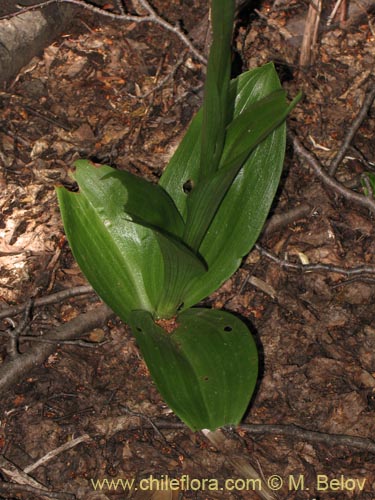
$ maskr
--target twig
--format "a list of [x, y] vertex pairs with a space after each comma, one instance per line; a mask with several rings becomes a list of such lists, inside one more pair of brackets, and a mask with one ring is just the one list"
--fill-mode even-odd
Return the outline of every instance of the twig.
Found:
[[205, 65], [207, 64], [207, 60], [193, 45], [189, 39], [181, 30], [178, 26], [174, 26], [169, 23], [159, 16], [145, 0], [140, 0], [141, 5], [146, 9], [149, 15], [143, 16], [137, 16], [125, 14], [119, 14], [111, 12], [79, 0], [46, 0], [45, 2], [25, 7], [11, 14], [0, 17], [0, 19], [8, 19], [19, 15], [23, 13], [45, 7], [52, 4], [67, 3], [81, 7], [99, 15], [122, 21], [141, 23], [148, 22], [160, 25], [165, 29], [175, 34], [189, 49], [196, 59]]
[[267, 25], [276, 30], [281, 34], [285, 40], [290, 40], [293, 36], [286, 28], [282, 26], [273, 19], [267, 16], [255, 8], [254, 11], [259, 17], [265, 21]]
[[351, 190], [345, 187], [340, 183], [334, 179], [327, 173], [323, 169], [317, 160], [312, 154], [308, 152], [300, 142], [295, 134], [289, 131], [288, 136], [292, 142], [295, 150], [300, 159], [305, 160], [322, 182], [333, 190], [352, 202], [360, 204], [375, 214], [375, 200], [362, 195]]
[[[255, 435], [262, 434], [277, 434], [291, 436], [302, 440], [330, 444], [333, 442], [339, 446], [346, 446], [363, 451], [368, 452], [375, 453], [375, 441], [371, 439], [362, 437], [349, 435], [324, 433], [317, 431], [312, 431], [293, 424], [282, 424], [278, 425], [270, 424], [241, 424], [233, 430], [239, 430], [243, 429], [250, 433]], [[135, 430], [139, 429], [141, 425], [146, 428], [152, 428], [151, 424], [145, 422], [142, 424], [126, 417], [121, 416], [114, 418], [92, 420], [91, 423], [98, 433], [104, 433], [107, 437], [122, 430]], [[172, 430], [178, 429], [185, 430], [189, 430], [183, 422], [170, 421], [165, 419], [157, 419], [153, 422], [159, 429]]]
[[337, 1], [332, 11], [327, 20], [326, 25], [329, 26], [331, 25], [337, 13], [337, 12], [341, 5], [343, 1], [344, 0], [337, 0]]
[[126, 13], [123, 5], [122, 0], [116, 0], [116, 4], [119, 10], [121, 15], [126, 15]]
[[0, 455], [0, 470], [3, 475], [10, 480], [18, 484], [25, 485], [36, 488], [39, 488], [44, 491], [48, 489], [41, 483], [40, 483], [31, 477], [9, 460], [3, 455]]
[[71, 440], [49, 452], [34, 463], [24, 468], [24, 473], [28, 474], [40, 466], [48, 462], [53, 458], [62, 453], [74, 447], [83, 442], [87, 442], [93, 440], [88, 434], [84, 434], [79, 437]]
[[253, 434], [278, 434], [308, 441], [323, 443], [328, 445], [345, 446], [367, 452], [375, 453], [375, 441], [371, 440], [371, 439], [341, 434], [333, 434], [307, 430], [293, 424], [287, 425], [261, 424], [241, 424], [238, 429], [243, 429]]
[[90, 348], [92, 349], [100, 347], [107, 343], [108, 343], [108, 339], [100, 342], [92, 342], [79, 339], [68, 340], [56, 339], [55, 340], [47, 339], [42, 336], [38, 337], [30, 335], [26, 335], [22, 336], [22, 340], [53, 344], [56, 346], [65, 345], [72, 345], [84, 348]]
[[153, 88], [147, 92], [138, 97], [143, 100], [151, 94], [155, 94], [154, 93], [161, 88], [171, 79], [175, 76], [176, 72], [181, 65], [184, 61], [185, 57], [185, 53], [181, 54], [181, 55], [176, 63], [172, 69], [165, 78], [164, 78]]
[[142, 419], [148, 423], [159, 437], [165, 442], [167, 442], [166, 439], [157, 426], [149, 416], [143, 414], [129, 409], [126, 405], [122, 404], [121, 407], [124, 411], [127, 414], [133, 417], [137, 417], [141, 419]]
[[262, 236], [267, 236], [272, 233], [281, 229], [293, 222], [299, 219], [309, 216], [313, 211], [313, 209], [311, 205], [307, 203], [304, 203], [287, 211], [286, 212], [274, 215], [271, 218], [266, 224], [262, 232]]
[[373, 278], [365, 276], [358, 276], [350, 279], [344, 280], [334, 284], [332, 286], [333, 289], [343, 286], [346, 286], [356, 282], [360, 281], [363, 283], [375, 284], [375, 278]]
[[[88, 294], [93, 294], [95, 293], [91, 286], [85, 285], [66, 289], [44, 297], [36, 298], [33, 303], [33, 308], [38, 307], [46, 305], [54, 304], [69, 298], [81, 295]], [[0, 319], [13, 316], [23, 312], [27, 307], [28, 301], [26, 303], [8, 307], [0, 310]]]
[[360, 127], [366, 116], [375, 98], [375, 84], [373, 81], [371, 86], [370, 84], [370, 90], [367, 95], [357, 116], [350, 126], [348, 131], [339, 150], [337, 154], [333, 160], [329, 168], [329, 174], [333, 177], [338, 167], [344, 158], [352, 140]]
[[[38, 343], [37, 345], [15, 359], [3, 362], [0, 366], [0, 392], [6, 391], [26, 375], [32, 369], [37, 365], [43, 363], [47, 357], [56, 350], [55, 344], [42, 344]], [[105, 305], [102, 305], [97, 308], [89, 311], [58, 327], [54, 330], [46, 334], [45, 338], [51, 340], [67, 340], [78, 337], [84, 333], [93, 329], [99, 325], [103, 325], [114, 313]]]
[[9, 341], [7, 347], [7, 353], [10, 359], [15, 359], [19, 354], [18, 345], [19, 347], [19, 338], [22, 333], [25, 329], [27, 325], [30, 318], [30, 314], [33, 302], [31, 299], [26, 304], [24, 311], [24, 316], [22, 320], [17, 327], [16, 325], [13, 330], [9, 329], [6, 332], [9, 338]]
[[71, 125], [67, 125], [55, 118], [52, 118], [41, 112], [28, 105], [24, 104], [24, 105], [21, 104], [24, 108], [27, 111], [31, 114], [43, 120], [67, 131], [70, 132], [72, 131], [72, 127]]
[[281, 266], [287, 268], [304, 272], [325, 272], [323, 273], [332, 272], [342, 274], [349, 277], [355, 276], [359, 276], [371, 274], [375, 274], [375, 266], [360, 265], [356, 267], [350, 268], [345, 268], [329, 264], [306, 264], [294, 263], [281, 259], [262, 247], [258, 244], [256, 244], [255, 247], [260, 253], [262, 255], [266, 257]]
[[39, 488], [27, 485], [21, 485], [12, 483], [8, 483], [0, 482], [0, 492], [6, 493], [14, 495], [22, 495], [22, 493], [27, 493], [33, 495], [33, 497], [36, 495], [43, 498], [61, 500], [76, 500], [76, 495], [64, 492], [53, 492]]

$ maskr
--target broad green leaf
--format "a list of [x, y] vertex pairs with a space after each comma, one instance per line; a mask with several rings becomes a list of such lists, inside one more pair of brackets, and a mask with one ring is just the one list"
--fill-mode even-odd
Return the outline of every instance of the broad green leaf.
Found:
[[58, 188], [57, 193], [66, 234], [74, 256], [89, 282], [105, 302], [125, 321], [129, 312], [134, 309], [143, 309], [153, 313], [162, 293], [164, 281], [164, 266], [158, 242], [152, 230], [143, 227], [128, 220], [124, 208], [129, 199], [129, 193], [122, 180], [113, 175], [113, 169], [106, 166], [96, 167], [89, 161], [79, 161], [73, 176], [79, 186], [79, 193], [70, 192], [63, 188]]
[[[209, 267], [204, 277], [193, 280], [184, 298], [184, 307], [190, 307], [209, 295], [236, 271], [243, 257], [253, 246], [263, 226], [277, 189], [283, 165], [285, 150], [285, 125], [281, 124], [260, 143], [246, 160], [230, 187], [218, 209], [203, 241], [199, 248], [199, 252]], [[159, 182], [171, 196], [183, 217], [187, 221], [188, 199], [199, 186], [200, 180], [198, 172], [199, 168], [201, 142], [200, 135], [201, 111], [193, 120], [182, 142], [169, 163]], [[241, 115], [245, 113], [260, 100], [281, 89], [277, 74], [271, 63], [243, 74], [231, 82], [230, 93], [235, 104], [234, 111], [234, 121]], [[184, 191], [184, 185], [188, 180], [192, 181], [193, 191], [189, 194]], [[233, 141], [228, 140], [227, 147], [233, 147]], [[224, 147], [224, 158], [227, 158], [227, 151]], [[260, 117], [260, 109], [255, 117]]]
[[[238, 269], [244, 256], [248, 253], [255, 243], [265, 222], [279, 183], [283, 164], [283, 156], [279, 153], [285, 149], [285, 127], [282, 125], [281, 133], [273, 133], [259, 146], [268, 145], [267, 149], [257, 147], [237, 176], [220, 207], [200, 247], [200, 253], [207, 263], [209, 269], [204, 280], [200, 279], [193, 280], [186, 292], [184, 299], [184, 306], [189, 307], [197, 303], [215, 290]], [[269, 165], [268, 169], [265, 165]]]
[[164, 265], [164, 275], [163, 286], [155, 310], [155, 316], [166, 318], [175, 315], [183, 299], [183, 294], [186, 288], [194, 278], [206, 272], [207, 266], [201, 257], [193, 252], [181, 239], [184, 229], [184, 222], [172, 200], [163, 188], [127, 172], [112, 169], [103, 179], [113, 178], [120, 181], [127, 193], [127, 199], [124, 206], [125, 213], [130, 215], [133, 222], [153, 230], [160, 247]]
[[157, 303], [155, 312], [155, 316], [159, 318], [169, 318], [175, 315], [179, 308], [183, 306], [184, 295], [187, 288], [196, 277], [203, 276], [207, 271], [207, 266], [200, 256], [195, 253], [181, 241], [161, 232], [157, 231], [156, 236], [161, 249], [164, 265], [164, 285]]
[[118, 180], [123, 186], [126, 193], [126, 200], [123, 206], [123, 213], [127, 213], [136, 222], [147, 227], [159, 229], [162, 232], [181, 237], [184, 230], [184, 222], [173, 201], [166, 191], [160, 186], [147, 181], [126, 171], [122, 171], [116, 170], [110, 167], [105, 167], [110, 169], [107, 175], [102, 178], [103, 181], [109, 178]]
[[213, 38], [208, 61], [203, 107], [202, 146], [201, 151], [199, 176], [204, 177], [212, 174], [218, 169], [225, 139], [225, 129], [233, 110], [233, 104], [228, 93], [231, 67], [231, 53], [230, 49], [232, 34], [235, 5], [234, 0], [213, 0], [211, 11]]
[[198, 250], [221, 203], [250, 152], [278, 126], [284, 121], [290, 109], [286, 101], [284, 91], [278, 90], [253, 104], [235, 119], [228, 127], [225, 151], [222, 158], [219, 171], [208, 177], [202, 179], [188, 197], [187, 203], [188, 211], [185, 228], [184, 239], [188, 245], [194, 249]]
[[129, 318], [130, 325], [158, 389], [169, 406], [192, 430], [205, 429], [213, 430], [224, 425], [239, 424], [254, 390], [257, 378], [258, 361], [256, 345], [246, 325], [236, 317], [226, 312], [198, 308], [185, 311], [176, 318], [178, 328], [170, 334], [154, 323], [152, 316], [144, 311], [134, 311]]
[[[202, 117], [202, 109], [200, 109], [193, 119], [181, 142], [169, 162], [161, 178], [159, 183], [170, 195], [173, 199], [180, 213], [186, 219], [188, 194], [184, 186], [187, 181], [192, 181], [193, 188], [198, 184], [200, 163]], [[282, 89], [272, 62], [261, 67], [246, 72], [230, 82], [230, 97], [229, 101], [233, 103], [234, 107], [234, 118], [245, 111], [253, 104], [276, 90]]]
[[163, 187], [170, 195], [185, 220], [187, 212], [187, 201], [188, 193], [187, 184], [191, 184], [194, 189], [197, 184], [199, 177], [201, 142], [201, 132], [203, 116], [201, 108], [193, 119], [188, 129], [178, 147], [169, 162], [159, 181], [159, 185]]

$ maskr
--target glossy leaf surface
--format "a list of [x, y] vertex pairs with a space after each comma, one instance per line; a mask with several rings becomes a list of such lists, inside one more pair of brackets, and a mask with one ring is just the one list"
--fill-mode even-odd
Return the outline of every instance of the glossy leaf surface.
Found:
[[[191, 221], [185, 230], [191, 243], [197, 243], [203, 234], [193, 220], [197, 221], [201, 217], [214, 217], [199, 246], [199, 252], [208, 266], [208, 271], [204, 276], [194, 279], [189, 286], [184, 297], [185, 308], [195, 304], [214, 291], [233, 274], [240, 264], [242, 258], [253, 246], [261, 231], [272, 203], [280, 178], [285, 154], [285, 125], [281, 123], [290, 109], [283, 95], [278, 78], [272, 63], [245, 73], [230, 83], [230, 97], [234, 106], [233, 124], [228, 126], [221, 167], [237, 162], [241, 153], [243, 164], [236, 175], [220, 171], [210, 180], [199, 176], [200, 162], [200, 129], [202, 120], [201, 111], [193, 120], [183, 140], [168, 165], [159, 182], [169, 193], [185, 220]], [[254, 131], [258, 131], [261, 141], [250, 155], [243, 152], [241, 142], [249, 140], [247, 147], [251, 149]], [[275, 128], [264, 140], [262, 129], [267, 133], [266, 117], [272, 119], [270, 129]], [[189, 179], [194, 189], [189, 193], [185, 193], [183, 186]], [[236, 153], [236, 158], [231, 158], [229, 154], [230, 149]], [[248, 120], [255, 126], [249, 133]], [[224, 191], [226, 192], [224, 199], [219, 199]], [[193, 205], [189, 216], [189, 203]]]
[[[220, 168], [213, 174], [200, 180], [187, 198], [187, 217], [184, 235], [184, 239], [188, 245], [194, 249], [198, 250], [220, 205], [242, 166], [252, 150], [273, 130], [285, 120], [289, 109], [285, 97], [285, 92], [280, 90], [275, 92], [255, 103], [240, 115], [228, 126], [226, 144], [226, 148], [222, 157]], [[253, 193], [253, 198], [258, 198], [263, 193]]]
[[178, 327], [173, 333], [169, 334], [156, 324], [149, 313], [142, 311], [135, 311], [130, 315], [129, 322], [158, 389], [169, 406], [192, 430], [207, 428], [213, 430], [224, 425], [239, 423], [246, 409], [256, 384], [258, 364], [256, 345], [246, 325], [233, 315], [222, 311], [193, 308], [177, 316]]
[[57, 192], [66, 234], [74, 256], [89, 282], [105, 302], [125, 321], [129, 312], [134, 309], [143, 309], [154, 313], [163, 287], [164, 264], [156, 237], [152, 230], [130, 221], [124, 210], [129, 198], [125, 180], [114, 174], [113, 169], [106, 166], [96, 167], [89, 161], [80, 161], [76, 163], [77, 168], [73, 176], [79, 186], [79, 192], [70, 192], [63, 188], [58, 188]]

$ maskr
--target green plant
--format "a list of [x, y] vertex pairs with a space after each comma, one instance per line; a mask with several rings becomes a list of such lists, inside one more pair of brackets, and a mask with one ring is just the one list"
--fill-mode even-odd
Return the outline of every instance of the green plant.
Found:
[[[192, 307], [214, 291], [239, 267], [242, 258], [253, 246], [265, 221], [280, 179], [285, 149], [285, 120], [298, 98], [289, 105], [272, 64], [249, 71], [230, 81], [231, 54], [230, 50], [234, 12], [234, 0], [212, 0], [213, 43], [210, 51], [203, 107], [192, 121], [184, 138], [165, 170], [157, 186], [143, 179], [107, 166], [96, 166], [85, 160], [77, 161], [74, 176], [80, 192], [74, 193], [58, 187], [57, 192], [66, 234], [77, 262], [97, 293], [131, 327], [157, 387], [170, 407], [192, 429], [213, 429], [228, 424], [237, 424], [245, 412], [257, 380], [257, 351], [255, 343], [247, 327], [241, 320], [227, 312]], [[159, 319], [170, 319], [168, 328]]]
[[361, 181], [363, 188], [365, 196], [374, 196], [375, 190], [375, 174], [372, 172], [364, 172], [362, 176]]

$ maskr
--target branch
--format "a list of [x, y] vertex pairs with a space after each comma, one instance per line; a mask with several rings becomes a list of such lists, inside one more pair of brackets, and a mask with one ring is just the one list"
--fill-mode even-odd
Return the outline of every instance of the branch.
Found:
[[193, 45], [189, 39], [181, 30], [178, 26], [173, 26], [158, 15], [146, 0], [141, 0], [140, 2], [142, 6], [149, 14], [145, 16], [138, 16], [123, 14], [119, 14], [104, 10], [102, 8], [92, 5], [80, 0], [46, 0], [45, 2], [25, 7], [13, 13], [0, 17], [0, 19], [8, 19], [19, 15], [26, 12], [42, 8], [52, 4], [57, 4], [66, 3], [76, 5], [99, 15], [120, 21], [140, 23], [149, 22], [160, 25], [165, 29], [175, 34], [189, 49], [196, 59], [205, 65], [207, 64], [207, 60]]
[[24, 316], [20, 323], [16, 326], [11, 318], [7, 318], [13, 325], [13, 330], [9, 329], [6, 332], [9, 338], [7, 348], [7, 353], [10, 358], [14, 359], [18, 356], [19, 352], [19, 339], [22, 334], [25, 330], [28, 324], [32, 307], [32, 300], [29, 300], [25, 306], [24, 312]]
[[301, 160], [305, 160], [320, 180], [327, 186], [345, 198], [366, 208], [375, 214], [375, 200], [355, 192], [345, 187], [340, 183], [334, 179], [327, 173], [324, 170], [318, 161], [311, 153], [307, 151], [293, 132], [289, 131], [288, 134], [289, 139], [292, 141], [295, 151]]
[[367, 95], [357, 116], [350, 126], [341, 146], [337, 154], [331, 164], [329, 168], [329, 174], [333, 177], [339, 165], [343, 160], [348, 149], [355, 135], [360, 127], [373, 103], [375, 96], [375, 83], [373, 82], [370, 86], [370, 90]]
[[341, 434], [331, 434], [307, 430], [293, 424], [287, 425], [261, 424], [243, 424], [238, 427], [252, 434], [276, 434], [293, 437], [302, 440], [322, 443], [327, 445], [346, 446], [366, 452], [375, 453], [375, 441], [370, 439], [361, 437]]
[[24, 473], [28, 474], [40, 466], [45, 464], [58, 455], [74, 447], [83, 442], [88, 442], [93, 440], [88, 434], [83, 434], [77, 438], [73, 439], [54, 449], [50, 451], [45, 455], [39, 459], [34, 463], [24, 468]]
[[[232, 430], [244, 430], [250, 434], [256, 435], [263, 434], [276, 434], [288, 436], [301, 440], [321, 443], [329, 445], [333, 443], [338, 446], [347, 446], [351, 448], [366, 452], [375, 453], [375, 441], [372, 439], [342, 434], [333, 434], [308, 430], [294, 424], [240, 424]], [[133, 417], [120, 416], [104, 419], [95, 419], [90, 422], [98, 433], [105, 434], [107, 438], [116, 433], [122, 430], [137, 430], [141, 428], [154, 428], [156, 425], [158, 429], [171, 430], [181, 429], [188, 430], [187, 426], [181, 422], [171, 421], [164, 419], [153, 419], [153, 425], [146, 421], [140, 422], [140, 416], [136, 419]]]
[[375, 275], [375, 266], [362, 265], [351, 268], [345, 268], [329, 264], [306, 264], [294, 263], [281, 259], [256, 243], [255, 248], [264, 256], [276, 263], [282, 267], [305, 272], [325, 272], [323, 273], [332, 272], [342, 274], [349, 277], [366, 275], [370, 274]]
[[[0, 492], [8, 494], [15, 495], [22, 495], [22, 493], [27, 493], [33, 495], [33, 498], [36, 494], [40, 498], [60, 500], [75, 500], [76, 496], [73, 494], [62, 492], [53, 492], [32, 486], [9, 483], [0, 482]], [[29, 498], [29, 496], [26, 497]]]
[[[9, 389], [27, 374], [31, 370], [37, 365], [42, 364], [49, 355], [56, 351], [56, 344], [38, 343], [37, 345], [15, 359], [3, 362], [0, 366], [0, 393]], [[45, 339], [54, 341], [71, 339], [83, 334], [93, 329], [99, 325], [103, 325], [114, 313], [105, 305], [101, 305], [95, 309], [89, 311], [58, 327], [44, 336]]]
[[273, 215], [268, 221], [265, 225], [262, 232], [262, 236], [267, 236], [274, 232], [275, 232], [294, 222], [299, 219], [309, 216], [313, 212], [313, 208], [309, 203], [304, 203], [300, 205], [289, 210], [285, 212]]
[[[54, 304], [69, 298], [81, 295], [88, 294], [93, 294], [95, 293], [91, 286], [79, 286], [67, 289], [66, 289], [47, 296], [35, 299], [32, 304], [33, 308], [46, 305]], [[27, 307], [29, 302], [24, 302], [26, 303], [8, 307], [0, 310], [0, 319], [8, 317], [14, 316], [25, 311]]]
[[43, 491], [47, 489], [43, 484], [37, 481], [26, 473], [3, 455], [0, 455], [0, 470], [3, 476], [16, 483], [22, 485], [26, 485], [35, 488], [39, 488]]

